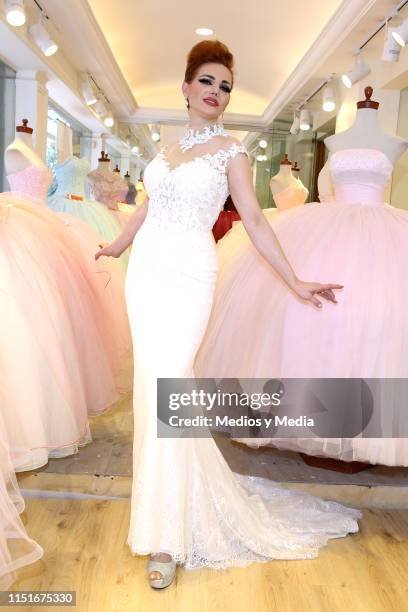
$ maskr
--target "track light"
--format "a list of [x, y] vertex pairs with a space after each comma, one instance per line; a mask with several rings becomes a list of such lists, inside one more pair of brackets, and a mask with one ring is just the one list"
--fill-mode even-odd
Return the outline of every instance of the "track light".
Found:
[[156, 142], [160, 141], [160, 133], [157, 127], [155, 126], [153, 126], [151, 130], [151, 136], [153, 141]]
[[336, 107], [334, 92], [332, 88], [333, 87], [327, 86], [323, 91], [323, 100], [322, 107], [325, 112], [329, 112], [333, 111]]
[[88, 78], [84, 78], [81, 83], [81, 91], [87, 105], [90, 106], [97, 103], [97, 98], [89, 81]]
[[113, 114], [110, 110], [104, 118], [104, 125], [107, 127], [112, 127], [114, 124], [114, 119]]
[[398, 44], [393, 35], [394, 31], [387, 27], [386, 26], [385, 34], [383, 50], [381, 60], [388, 62], [397, 62], [400, 56], [401, 46]]
[[58, 45], [51, 38], [43, 24], [40, 21], [33, 25], [29, 28], [29, 32], [37, 46], [41, 49], [45, 56], [49, 57], [55, 53], [58, 49]]
[[355, 67], [347, 73], [342, 75], [342, 82], [346, 87], [350, 88], [356, 83], [366, 77], [371, 71], [369, 65], [365, 62], [359, 53], [356, 58]]
[[264, 149], [267, 148], [267, 141], [263, 139], [261, 139], [258, 144], [260, 145], [258, 146]]
[[300, 118], [294, 114], [294, 119], [292, 125], [290, 129], [290, 134], [295, 135], [297, 135], [299, 131], [300, 127]]
[[100, 116], [103, 116], [107, 114], [107, 110], [105, 105], [101, 99], [98, 99], [95, 105], [95, 109], [96, 113]]
[[139, 152], [139, 147], [136, 145], [132, 147], [132, 153], [134, 154], [138, 154]]
[[311, 127], [311, 121], [310, 114], [308, 110], [309, 109], [302, 109], [300, 114], [300, 118], [299, 123], [300, 130], [305, 131], [309, 130]]
[[401, 25], [396, 28], [392, 28], [392, 35], [393, 39], [397, 42], [399, 46], [404, 47], [408, 41], [408, 19], [406, 19]]
[[24, 0], [6, 0], [5, 5], [6, 19], [9, 24], [16, 27], [23, 25], [26, 21], [26, 16], [24, 6]]

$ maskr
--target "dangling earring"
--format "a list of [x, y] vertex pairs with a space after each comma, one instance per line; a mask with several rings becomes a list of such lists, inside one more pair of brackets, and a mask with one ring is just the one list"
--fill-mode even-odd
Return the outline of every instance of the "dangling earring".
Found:
[[187, 96], [185, 99], [187, 109], [191, 108], [190, 107], [189, 101]]

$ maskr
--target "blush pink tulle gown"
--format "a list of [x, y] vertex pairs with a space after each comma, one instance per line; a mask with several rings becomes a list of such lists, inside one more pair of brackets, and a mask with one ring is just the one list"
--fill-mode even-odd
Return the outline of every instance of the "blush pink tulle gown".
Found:
[[16, 578], [16, 570], [24, 566], [35, 562], [42, 557], [44, 551], [41, 546], [29, 538], [19, 515], [25, 510], [25, 504], [18, 487], [9, 453], [8, 441], [6, 437], [5, 426], [0, 412], [0, 590], [8, 590]]
[[43, 166], [30, 166], [7, 177], [13, 191], [0, 194], [0, 346], [2, 381], [0, 392], [0, 404], [9, 440], [11, 457], [16, 470], [28, 470], [45, 464], [49, 457], [68, 456], [90, 440], [88, 414], [96, 414], [112, 405], [131, 386], [130, 337], [124, 299], [124, 269], [117, 260], [95, 261], [94, 256], [101, 239], [91, 227], [70, 215], [53, 212], [46, 207], [45, 197], [51, 176]]
[[[406, 281], [408, 254], [408, 212], [384, 203], [385, 190], [392, 173], [392, 164], [382, 151], [371, 149], [346, 149], [333, 154], [328, 163], [335, 195], [334, 202], [306, 204], [277, 214], [270, 214], [268, 219], [297, 275], [300, 279], [343, 284], [345, 288], [337, 293], [338, 305], [325, 301], [322, 310], [303, 304], [285, 285], [244, 234], [244, 228], [233, 227], [219, 244], [220, 270], [210, 322], [195, 363], [196, 375], [201, 377], [286, 378], [406, 378], [408, 374], [408, 285]], [[262, 438], [241, 440], [251, 446], [268, 445], [351, 461], [356, 460], [389, 465], [408, 465], [408, 446], [400, 398], [394, 396], [392, 384], [382, 381], [376, 391], [387, 394], [387, 399], [378, 415], [384, 438]]]

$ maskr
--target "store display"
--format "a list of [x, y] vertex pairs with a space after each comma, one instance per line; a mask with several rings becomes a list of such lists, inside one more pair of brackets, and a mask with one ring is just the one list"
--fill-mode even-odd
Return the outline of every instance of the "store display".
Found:
[[[392, 161], [408, 147], [408, 143], [382, 132], [377, 122], [377, 111], [362, 101], [358, 106], [356, 123], [349, 131], [327, 139], [332, 152], [328, 162], [335, 195], [334, 202], [308, 204], [272, 217], [271, 223], [292, 265], [300, 277], [318, 278], [322, 283], [332, 278], [345, 287], [337, 293], [338, 306], [329, 304], [321, 311], [303, 306], [276, 277], [251, 244], [237, 256], [233, 253], [220, 274], [212, 316], [196, 362], [196, 375], [203, 377], [354, 378], [406, 378], [408, 374], [408, 289], [404, 281], [408, 244], [404, 237], [408, 230], [408, 212], [384, 204], [384, 194], [392, 173]], [[408, 442], [402, 437], [393, 439], [339, 440], [319, 438], [288, 440], [254, 439], [247, 442], [252, 446], [273, 445], [348, 460], [355, 460], [392, 465], [408, 465]], [[395, 436], [402, 432], [401, 407], [390, 401], [381, 414], [382, 431]], [[239, 335], [235, 330], [239, 320]]]
[[[70, 156], [65, 159], [63, 163], [56, 165], [54, 169], [57, 181], [57, 189], [52, 195], [48, 197], [48, 206], [56, 212], [65, 212], [81, 219], [93, 227], [98, 233], [104, 241], [111, 242], [120, 234], [121, 226], [118, 221], [111, 212], [101, 203], [86, 197], [85, 192], [85, 181], [90, 169], [90, 165], [88, 159], [81, 159], [74, 156]], [[126, 253], [122, 255], [121, 259], [126, 266], [129, 255]]]
[[49, 457], [61, 457], [77, 452], [79, 446], [91, 441], [87, 414], [96, 414], [108, 408], [129, 389], [130, 377], [129, 351], [130, 345], [128, 325], [123, 296], [124, 270], [118, 261], [96, 262], [93, 256], [101, 239], [90, 227], [70, 215], [52, 212], [44, 205], [51, 174], [31, 148], [31, 130], [25, 121], [17, 129], [17, 137], [6, 150], [5, 159], [8, 178], [12, 191], [0, 194], [1, 309], [2, 401], [0, 407], [9, 439], [11, 456], [15, 470], [22, 471], [39, 467], [47, 463]]
[[103, 203], [108, 208], [118, 221], [123, 228], [129, 220], [129, 212], [120, 208], [119, 203], [124, 200], [128, 191], [128, 186], [125, 180], [121, 177], [120, 173], [115, 172], [110, 169], [110, 157], [102, 150], [101, 156], [98, 160], [98, 167], [87, 174], [87, 181], [90, 188], [92, 197], [96, 200]]

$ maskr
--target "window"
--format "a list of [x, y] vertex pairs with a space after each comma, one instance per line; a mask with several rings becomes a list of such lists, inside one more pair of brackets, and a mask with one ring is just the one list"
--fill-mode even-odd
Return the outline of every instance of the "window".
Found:
[[9, 185], [6, 176], [4, 161], [4, 154], [7, 147], [15, 138], [15, 129], [16, 125], [15, 114], [15, 80], [16, 72], [0, 61], [0, 191], [9, 191]]

